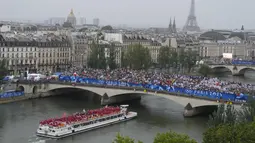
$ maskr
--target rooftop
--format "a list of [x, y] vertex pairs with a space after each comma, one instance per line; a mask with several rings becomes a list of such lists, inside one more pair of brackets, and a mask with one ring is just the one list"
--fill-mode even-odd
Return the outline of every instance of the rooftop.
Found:
[[68, 40], [67, 37], [68, 36], [58, 36], [52, 33], [46, 34], [29, 34], [13, 32], [11, 33], [4, 33], [0, 34], [0, 39], [1, 39], [0, 41], [15, 42], [13, 41], [28, 42], [34, 42], [32, 41], [39, 42], [63, 42]]

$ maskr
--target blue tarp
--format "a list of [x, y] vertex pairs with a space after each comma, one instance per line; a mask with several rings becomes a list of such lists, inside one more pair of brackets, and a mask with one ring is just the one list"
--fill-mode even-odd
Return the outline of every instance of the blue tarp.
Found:
[[232, 64], [237, 65], [255, 65], [255, 61], [243, 60], [232, 60]]
[[0, 98], [8, 98], [12, 97], [23, 96], [24, 94], [24, 92], [18, 92], [14, 91], [12, 92], [8, 92], [0, 93]]
[[7, 81], [11, 79], [9, 78], [11, 77], [7, 76], [2, 79], [5, 81]]

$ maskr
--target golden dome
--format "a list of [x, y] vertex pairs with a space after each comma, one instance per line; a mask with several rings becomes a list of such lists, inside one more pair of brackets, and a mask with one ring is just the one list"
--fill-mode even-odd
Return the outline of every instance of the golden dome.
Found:
[[68, 17], [75, 17], [73, 11], [73, 9], [71, 9], [71, 12], [70, 12]]

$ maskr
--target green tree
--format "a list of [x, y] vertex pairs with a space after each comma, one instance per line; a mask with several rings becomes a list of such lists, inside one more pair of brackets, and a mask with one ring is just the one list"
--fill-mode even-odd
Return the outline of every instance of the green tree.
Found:
[[178, 52], [178, 62], [180, 67], [183, 68], [184, 67], [186, 63], [185, 64], [186, 61], [186, 57], [187, 59], [186, 54], [183, 48], [181, 48]]
[[171, 54], [170, 53], [170, 48], [168, 47], [161, 47], [159, 51], [158, 61], [161, 68], [167, 68], [167, 65], [171, 64], [170, 63]]
[[88, 66], [91, 68], [97, 68], [98, 66], [98, 55], [99, 57], [98, 52], [98, 47], [96, 43], [94, 42], [96, 41], [92, 41], [92, 43], [90, 47], [91, 47], [91, 50], [90, 54], [88, 58]]
[[0, 61], [0, 80], [1, 80], [6, 76], [8, 72], [7, 65], [7, 60], [4, 59]]
[[91, 45], [91, 52], [89, 57], [88, 58], [88, 65], [90, 68], [101, 69], [105, 69], [106, 67], [106, 60], [105, 56], [104, 47], [99, 47], [101, 46], [97, 43], [99, 42], [95, 43], [95, 41], [93, 41]]
[[113, 30], [112, 26], [108, 25], [107, 25], [103, 27], [102, 26], [101, 30]]
[[183, 134], [179, 134], [171, 131], [164, 133], [158, 133], [155, 138], [153, 143], [198, 143], [193, 139], [192, 139], [188, 136]]
[[238, 118], [240, 122], [250, 122], [255, 121], [255, 103], [254, 99], [251, 99], [254, 97], [249, 97], [248, 100], [248, 102], [242, 106], [242, 111], [241, 109], [238, 113], [238, 117], [240, 118]]
[[121, 68], [127, 68], [128, 64], [127, 57], [124, 51], [121, 51]]
[[107, 61], [105, 55], [105, 51], [104, 46], [102, 47], [99, 45], [98, 44], [99, 49], [98, 50], [99, 54], [98, 52], [99, 58], [99, 63], [98, 61], [99, 64], [98, 69], [106, 69], [107, 63]]
[[210, 127], [215, 127], [222, 124], [235, 124], [237, 121], [237, 111], [235, 110], [233, 105], [229, 105], [225, 106], [225, 104], [220, 104], [217, 111], [216, 111], [211, 115], [209, 116], [208, 125]]
[[107, 59], [107, 65], [108, 65], [110, 69], [116, 69], [117, 68], [116, 59], [116, 51], [114, 43], [113, 45], [112, 43], [109, 49], [109, 57]]
[[169, 62], [170, 66], [176, 68], [178, 63], [178, 54], [175, 50], [171, 49], [170, 51], [170, 55]]
[[231, 124], [223, 124], [213, 127], [208, 128], [206, 132], [203, 135], [203, 143], [254, 143], [255, 141], [255, 135], [254, 137], [255, 131], [255, 124], [254, 122], [250, 122], [250, 123]]
[[133, 44], [135, 45], [130, 45], [127, 50], [127, 51], [124, 56], [126, 58], [127, 64], [130, 68], [135, 69], [148, 69], [151, 65], [152, 64], [151, 60], [151, 56], [148, 48], [143, 47], [141, 44]]
[[[118, 133], [114, 141], [112, 142], [115, 143], [135, 143], [135, 140], [127, 136], [123, 136]], [[138, 143], [143, 143], [140, 141], [138, 141]]]
[[203, 64], [201, 65], [200, 66], [200, 67], [198, 71], [198, 73], [199, 73], [204, 76], [208, 76], [212, 71], [212, 69], [207, 65]]
[[189, 73], [191, 71], [192, 67], [194, 67], [196, 65], [197, 57], [197, 52], [196, 51], [188, 50], [188, 51], [184, 53], [185, 55], [185, 59], [184, 57], [185, 61], [184, 59], [185, 65], [187, 68]]

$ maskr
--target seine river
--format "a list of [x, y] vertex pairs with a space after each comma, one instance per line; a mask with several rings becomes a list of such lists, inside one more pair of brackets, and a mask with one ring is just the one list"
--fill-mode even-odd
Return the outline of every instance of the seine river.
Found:
[[255, 71], [253, 70], [247, 70], [244, 75], [245, 76], [232, 76], [231, 73], [228, 72], [223, 74], [217, 74], [217, 75], [220, 79], [225, 80], [239, 82], [246, 83], [255, 84]]
[[[130, 103], [130, 110], [138, 112], [138, 116], [136, 119], [126, 122], [107, 127], [81, 134], [59, 140], [50, 140], [36, 137], [34, 134], [38, 126], [39, 120], [55, 117], [60, 117], [65, 113], [69, 114], [87, 109], [91, 109], [100, 107], [100, 105], [88, 99], [85, 93], [77, 93], [70, 93], [66, 95], [62, 95], [41, 99], [35, 99], [0, 105], [0, 143], [34, 143], [32, 142], [41, 143], [107, 143], [111, 143], [118, 132], [122, 134], [142, 141], [146, 143], [152, 143], [155, 135], [159, 132], [165, 132], [171, 130], [181, 133], [185, 133], [200, 142], [202, 141], [202, 134], [206, 128], [207, 117], [183, 118], [182, 113], [184, 107], [178, 104], [173, 101], [155, 96], [143, 96], [140, 102], [134, 102]], [[224, 76], [220, 78], [229, 80], [250, 83], [254, 83], [254, 73], [247, 74], [245, 78], [241, 77]]]
[[205, 131], [207, 119], [202, 117], [188, 119], [184, 119], [182, 115], [183, 107], [175, 102], [154, 96], [143, 96], [142, 100], [130, 103], [130, 110], [138, 112], [138, 116], [136, 119], [123, 123], [118, 124], [92, 131], [59, 140], [48, 140], [41, 138], [37, 138], [34, 133], [38, 126], [40, 120], [52, 117], [59, 117], [63, 115], [63, 113], [73, 113], [78, 111], [82, 111], [82, 109], [88, 109], [100, 107], [98, 103], [88, 102], [84, 97], [81, 97], [86, 95], [71, 94], [67, 96], [58, 96], [41, 99], [28, 100], [19, 102], [0, 105], [0, 143], [30, 143], [35, 142], [39, 143], [39, 140], [47, 140], [44, 142], [57, 143], [111, 143], [118, 132], [124, 135], [149, 143], [153, 143], [153, 137], [159, 132], [164, 132], [171, 130], [181, 133], [186, 133], [196, 140], [201, 141], [203, 131]]

